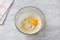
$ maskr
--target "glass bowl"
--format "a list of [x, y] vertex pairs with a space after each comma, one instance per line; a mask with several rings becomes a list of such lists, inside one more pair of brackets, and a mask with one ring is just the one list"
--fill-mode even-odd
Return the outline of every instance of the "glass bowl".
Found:
[[[29, 34], [27, 33], [22, 32], [22, 31], [18, 22], [22, 15], [23, 17], [24, 13], [30, 12], [35, 12], [36, 13], [40, 16], [42, 23], [39, 30], [37, 32], [33, 33], [30, 34], [33, 34], [37, 33], [44, 27], [45, 23], [45, 19], [44, 15], [40, 9], [36, 7], [32, 6], [27, 6], [22, 8], [16, 13], [14, 21], [16, 27], [20, 32], [24, 34]], [[34, 13], [32, 13], [33, 16]], [[28, 13], [29, 14], [30, 16], [30, 13]]]

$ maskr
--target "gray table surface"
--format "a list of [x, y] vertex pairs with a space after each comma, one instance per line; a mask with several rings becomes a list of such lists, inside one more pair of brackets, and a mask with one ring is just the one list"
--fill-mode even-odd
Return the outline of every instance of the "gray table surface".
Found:
[[[9, 12], [4, 24], [5, 25], [0, 25], [0, 40], [60, 40], [60, 0], [14, 0], [14, 3], [10, 10], [10, 12]], [[14, 18], [19, 9], [20, 9], [25, 6], [34, 6], [39, 8], [40, 9], [41, 9], [45, 16], [46, 22], [45, 26], [38, 34], [32, 35], [25, 35], [19, 32], [16, 28], [14, 22]]]

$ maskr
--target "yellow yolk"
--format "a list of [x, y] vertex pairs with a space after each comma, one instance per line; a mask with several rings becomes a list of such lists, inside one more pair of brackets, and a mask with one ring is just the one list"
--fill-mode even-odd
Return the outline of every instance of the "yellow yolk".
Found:
[[35, 26], [37, 26], [38, 22], [37, 20], [33, 19], [32, 18], [30, 23]]

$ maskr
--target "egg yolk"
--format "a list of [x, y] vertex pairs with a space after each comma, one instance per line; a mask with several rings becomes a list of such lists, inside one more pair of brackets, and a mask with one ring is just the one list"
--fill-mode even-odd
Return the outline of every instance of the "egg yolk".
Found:
[[31, 19], [31, 22], [30, 23], [35, 26], [37, 26], [38, 22], [36, 19]]

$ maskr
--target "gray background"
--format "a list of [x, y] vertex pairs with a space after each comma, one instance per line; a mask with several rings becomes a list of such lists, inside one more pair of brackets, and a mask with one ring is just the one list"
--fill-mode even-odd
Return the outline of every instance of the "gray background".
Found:
[[[0, 25], [0, 40], [60, 40], [60, 0], [14, 0], [14, 3], [12, 7], [11, 8], [10, 12], [9, 12], [5, 22], [4, 25]], [[39, 8], [40, 9], [41, 9], [45, 16], [46, 22], [45, 26], [38, 34], [32, 35], [25, 35], [19, 32], [16, 28], [14, 24], [14, 19], [15, 15], [18, 11], [20, 9], [25, 6], [34, 6]]]

